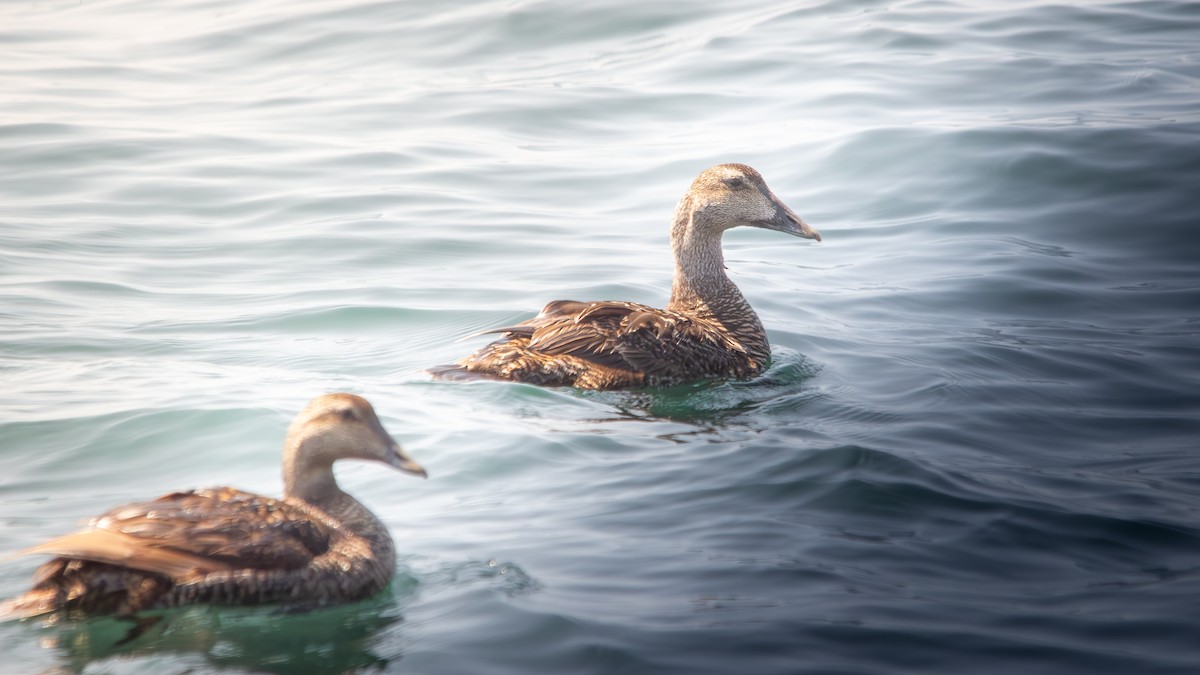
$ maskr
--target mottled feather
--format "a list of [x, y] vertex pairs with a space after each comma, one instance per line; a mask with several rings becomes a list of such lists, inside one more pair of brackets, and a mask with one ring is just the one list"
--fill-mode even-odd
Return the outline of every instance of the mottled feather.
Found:
[[158, 570], [140, 565], [139, 558], [153, 558], [171, 552], [188, 555], [205, 562], [206, 570], [242, 568], [270, 568], [295, 569], [303, 566], [328, 549], [335, 530], [312, 515], [314, 510], [280, 500], [226, 487], [172, 493], [151, 501], [126, 505], [113, 510], [94, 520], [94, 529], [86, 532], [112, 532], [124, 534], [137, 549], [124, 564], [135, 569]]
[[503, 329], [504, 337], [482, 351], [501, 362], [507, 357], [514, 368], [531, 367], [541, 374], [510, 378], [545, 384], [578, 385], [595, 382], [595, 388], [610, 388], [614, 386], [654, 386], [692, 379], [696, 364], [706, 364], [714, 372], [742, 376], [756, 367], [746, 349], [716, 322], [635, 303], [615, 301], [596, 302], [556, 301], [551, 303], [536, 317], [520, 324]]
[[485, 331], [503, 336], [455, 365], [429, 369], [436, 377], [463, 380], [472, 376], [527, 382], [532, 384], [600, 389], [672, 385], [712, 378], [747, 378], [764, 370], [770, 358], [770, 349], [761, 322], [734, 284], [725, 275], [720, 243], [722, 232], [732, 226], [751, 225], [818, 240], [821, 236], [774, 196], [756, 170], [741, 164], [723, 164], [701, 172], [677, 206], [670, 237], [676, 264], [671, 300], [664, 309], [623, 301], [583, 302], [564, 299], [548, 303], [534, 319]]

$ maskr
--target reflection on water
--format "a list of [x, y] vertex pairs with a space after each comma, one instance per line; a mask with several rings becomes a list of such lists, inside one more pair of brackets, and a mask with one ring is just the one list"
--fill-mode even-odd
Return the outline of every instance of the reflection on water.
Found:
[[[75, 673], [97, 668], [119, 668], [132, 657], [139, 657], [147, 671], [180, 667], [233, 669], [250, 672], [325, 674], [379, 668], [402, 656], [395, 647], [403, 642], [403, 614], [391, 588], [373, 599], [350, 606], [296, 614], [284, 614], [268, 608], [193, 608], [148, 614], [162, 618], [137, 637], [121, 645], [128, 636], [132, 622], [113, 618], [67, 621], [39, 629], [41, 645], [56, 652], [61, 664]], [[385, 639], [389, 645], [381, 654], [379, 643]]]
[[670, 388], [629, 391], [578, 391], [577, 396], [612, 408], [620, 414], [619, 419], [668, 420], [688, 423], [712, 429], [732, 424], [746, 413], [765, 405], [804, 405], [797, 401], [817, 395], [805, 388], [804, 383], [819, 374], [820, 365], [786, 347], [774, 347], [771, 366], [759, 376], [747, 381], [716, 381], [691, 383]]

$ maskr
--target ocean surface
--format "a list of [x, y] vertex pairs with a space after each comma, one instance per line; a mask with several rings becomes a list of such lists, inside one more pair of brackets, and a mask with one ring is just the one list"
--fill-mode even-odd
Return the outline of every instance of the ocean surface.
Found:
[[[129, 625], [113, 620], [0, 623], [5, 673], [957, 674], [1200, 673], [1200, 4], [1189, 2], [893, 0], [692, 1], [44, 0], [0, 4], [0, 557], [71, 530], [111, 507], [178, 489], [224, 484], [277, 495], [284, 428], [311, 396], [350, 390], [372, 400], [388, 428], [431, 473], [427, 482], [362, 462], [338, 465], [339, 480], [389, 525], [400, 549], [395, 583], [368, 602], [297, 615], [266, 608], [181, 610], [130, 644], [116, 645]], [[663, 305], [672, 280], [666, 228], [675, 203], [703, 167], [732, 160], [756, 166], [776, 194], [823, 233], [822, 244], [746, 227], [725, 235], [728, 272], [759, 313], [775, 349], [772, 367], [759, 378], [654, 391], [593, 393], [495, 382], [433, 382], [424, 369], [464, 356], [488, 341], [471, 333], [528, 318], [550, 299], [620, 299]], [[38, 557], [0, 559], [0, 598], [25, 590]]]

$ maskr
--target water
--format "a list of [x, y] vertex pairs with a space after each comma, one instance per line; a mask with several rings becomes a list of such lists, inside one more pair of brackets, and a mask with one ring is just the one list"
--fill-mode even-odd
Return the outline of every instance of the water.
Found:
[[[47, 0], [0, 7], [0, 429], [0, 553], [33, 545], [119, 503], [212, 483], [278, 493], [278, 451], [287, 422], [313, 394], [348, 389], [372, 399], [389, 428], [432, 473], [424, 483], [369, 464], [339, 467], [340, 481], [390, 525], [401, 551], [395, 583], [371, 602], [296, 617], [265, 609], [186, 610], [131, 645], [113, 646], [126, 628], [116, 621], [0, 623], [0, 640], [11, 672], [770, 673], [1198, 673], [1196, 598], [1200, 591], [1200, 235], [1200, 5], [1178, 1], [969, 3], [956, 0], [641, 3], [202, 0], [74, 2]], [[458, 338], [527, 317], [550, 299], [624, 299], [662, 305], [671, 283], [666, 227], [673, 205], [699, 169], [725, 160], [747, 162], [826, 238], [820, 245], [760, 230], [726, 235], [729, 272], [759, 312], [776, 350], [772, 369], [757, 380], [636, 393], [585, 393], [501, 383], [432, 383], [422, 369], [463, 356], [486, 340]], [[18, 557], [0, 564], [0, 597], [21, 592], [38, 560]]]

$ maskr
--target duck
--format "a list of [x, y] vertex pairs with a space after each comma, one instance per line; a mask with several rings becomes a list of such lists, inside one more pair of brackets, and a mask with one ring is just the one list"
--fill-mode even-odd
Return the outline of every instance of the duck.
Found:
[[331, 466], [342, 458], [374, 461], [425, 479], [428, 474], [385, 430], [371, 404], [361, 396], [337, 392], [312, 399], [288, 428], [283, 451], [283, 498], [273, 498], [226, 486], [173, 492], [156, 499], [122, 505], [92, 520], [87, 528], [25, 549], [17, 554], [47, 554], [56, 556], [36, 569], [31, 590], [8, 602], [0, 614], [8, 618], [27, 618], [58, 612], [73, 616], [113, 615], [136, 620], [140, 611], [199, 604], [220, 605], [278, 604], [288, 609], [305, 610], [368, 598], [383, 589], [395, 573], [395, 546], [386, 526], [365, 506], [338, 486]]
[[771, 350], [762, 322], [743, 295], [726, 274], [721, 242], [724, 231], [741, 226], [757, 227], [821, 242], [821, 234], [772, 193], [759, 171], [741, 163], [726, 163], [704, 169], [676, 205], [670, 231], [670, 242], [675, 264], [671, 295], [664, 310], [633, 302], [556, 300], [548, 303], [537, 316], [517, 324], [489, 329], [478, 334], [501, 334], [500, 338], [455, 363], [429, 369], [436, 379], [492, 379], [594, 390], [667, 387], [713, 379], [747, 379], [760, 373], [769, 365]]

